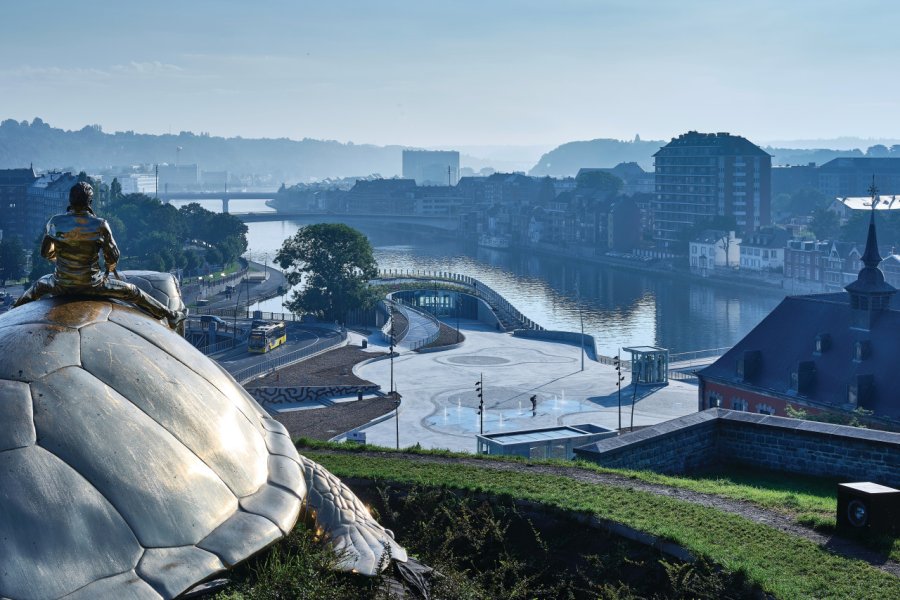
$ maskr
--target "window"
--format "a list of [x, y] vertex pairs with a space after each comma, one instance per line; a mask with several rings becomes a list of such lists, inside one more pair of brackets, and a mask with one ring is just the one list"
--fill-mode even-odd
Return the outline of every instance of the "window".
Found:
[[708, 408], [712, 408], [721, 407], [723, 403], [722, 395], [717, 392], [710, 392], [708, 396]]
[[734, 397], [736, 398], [732, 398], [732, 409], [738, 411], [745, 411], [745, 412], [749, 410], [749, 405], [747, 401], [743, 399]]
[[775, 409], [771, 406], [766, 404], [757, 404], [756, 408], [759, 414], [771, 415], [775, 415], [776, 413]]

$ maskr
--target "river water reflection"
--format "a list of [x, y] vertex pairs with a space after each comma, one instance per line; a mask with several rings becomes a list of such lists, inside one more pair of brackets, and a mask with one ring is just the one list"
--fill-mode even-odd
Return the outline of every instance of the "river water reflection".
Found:
[[[751, 329], [780, 301], [778, 296], [637, 272], [633, 272], [524, 253], [486, 249], [422, 236], [408, 230], [392, 231], [360, 227], [372, 242], [379, 268], [458, 272], [476, 277], [502, 294], [527, 316], [547, 328], [578, 331], [583, 316], [585, 332], [594, 335], [602, 353], [612, 355], [621, 347], [632, 345], [657, 345], [681, 352], [731, 346]], [[281, 242], [307, 222], [297, 221], [249, 223], [249, 245], [254, 258], [271, 261]], [[263, 303], [263, 310], [281, 311], [281, 298]]]

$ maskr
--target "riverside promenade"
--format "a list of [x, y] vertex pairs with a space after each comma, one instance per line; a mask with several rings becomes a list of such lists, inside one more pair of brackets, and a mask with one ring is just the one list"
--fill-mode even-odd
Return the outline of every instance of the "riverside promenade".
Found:
[[[403, 398], [399, 413], [399, 446], [404, 447], [419, 444], [423, 447], [475, 452], [475, 436], [481, 428], [474, 382], [484, 375], [484, 433], [491, 433], [560, 425], [591, 423], [615, 430], [619, 425], [619, 405], [614, 367], [585, 358], [582, 372], [581, 348], [573, 344], [517, 337], [476, 321], [462, 321], [460, 325], [466, 340], [459, 348], [427, 353], [403, 352], [394, 360], [393, 373], [395, 386]], [[697, 386], [671, 380], [665, 387], [638, 387], [634, 413], [634, 426], [650, 425], [697, 411]], [[397, 443], [397, 425], [392, 411], [384, 420], [359, 429], [365, 432], [368, 443], [392, 447]], [[390, 360], [380, 360], [358, 366], [353, 370], [357, 376], [381, 385], [383, 390], [390, 389]], [[621, 425], [627, 428], [631, 421], [631, 402], [634, 390], [630, 385], [630, 373], [625, 371], [622, 393]], [[378, 336], [371, 336], [370, 349], [382, 351]], [[537, 415], [532, 417], [530, 398], [537, 395]]]

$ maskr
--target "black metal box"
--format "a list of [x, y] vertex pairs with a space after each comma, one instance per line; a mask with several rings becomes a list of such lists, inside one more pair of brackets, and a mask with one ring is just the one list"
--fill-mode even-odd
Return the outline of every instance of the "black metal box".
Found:
[[838, 504], [837, 511], [837, 524], [840, 529], [855, 531], [864, 531], [874, 533], [888, 533], [900, 530], [900, 490], [869, 482], [839, 483], [837, 495]]

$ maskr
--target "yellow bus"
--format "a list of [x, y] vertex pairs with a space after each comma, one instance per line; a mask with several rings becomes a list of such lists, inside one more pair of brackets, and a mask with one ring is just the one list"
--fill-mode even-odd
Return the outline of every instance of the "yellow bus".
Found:
[[286, 329], [284, 321], [256, 326], [252, 329], [248, 343], [248, 351], [256, 353], [264, 353], [277, 347], [286, 342]]

